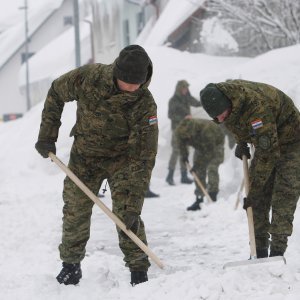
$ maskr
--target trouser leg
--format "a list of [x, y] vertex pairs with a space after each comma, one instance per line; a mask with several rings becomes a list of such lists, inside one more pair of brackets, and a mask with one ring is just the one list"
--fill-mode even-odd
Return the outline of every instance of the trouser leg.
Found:
[[[196, 150], [194, 153], [194, 160], [193, 158], [194, 167], [196, 168], [195, 173], [198, 178], [201, 182], [204, 188], [206, 188], [206, 184], [207, 170], [208, 164], [206, 160], [204, 159], [202, 154], [200, 151]], [[195, 191], [195, 195], [198, 196], [204, 197], [204, 194], [200, 187], [197, 184], [196, 179], [195, 181], [196, 188]]]
[[[64, 202], [63, 213], [63, 227], [62, 240], [59, 246], [60, 256], [63, 261], [67, 263], [79, 263], [84, 257], [86, 244], [90, 236], [90, 223], [93, 205], [93, 201], [89, 198], [74, 184], [68, 176], [64, 182], [63, 198]], [[101, 181], [93, 175], [90, 167], [86, 165], [86, 161], [76, 153], [72, 152], [70, 158], [69, 167], [73, 173], [91, 189], [93, 193], [97, 194], [101, 185]]]
[[[117, 227], [120, 248], [124, 255], [125, 265], [132, 271], [147, 271], [150, 265], [147, 255], [119, 228]], [[125, 180], [125, 185], [122, 184], [123, 178], [126, 178], [126, 173], [127, 171], [126, 164], [123, 165], [126, 165], [119, 169], [113, 174], [109, 180], [110, 188], [112, 193], [113, 207], [113, 213], [115, 214], [122, 220], [124, 219], [125, 211], [125, 200], [128, 194], [128, 190], [130, 188]], [[147, 246], [147, 242], [144, 224], [140, 216], [140, 225], [136, 234]]]
[[208, 191], [211, 193], [218, 193], [219, 191], [219, 174], [218, 172], [219, 164], [213, 160], [209, 163], [207, 171], [208, 181]]
[[255, 235], [256, 247], [258, 251], [263, 251], [269, 249], [269, 240], [270, 236], [269, 232], [270, 222], [270, 211], [272, 194], [275, 172], [275, 168], [264, 186], [260, 191], [256, 191], [252, 205], [253, 212], [253, 216]]
[[172, 151], [169, 162], [168, 166], [169, 170], [175, 170], [178, 158], [179, 158], [179, 150], [178, 145], [176, 141], [175, 135], [176, 134], [172, 133], [172, 137], [171, 142]]
[[299, 155], [300, 151], [300, 146], [294, 145], [285, 149], [276, 165], [276, 172], [273, 192], [272, 197], [272, 216], [270, 230], [272, 236], [271, 247], [271, 252], [284, 253], [287, 247], [288, 236], [292, 235], [294, 215], [299, 197], [300, 193], [300, 159]]

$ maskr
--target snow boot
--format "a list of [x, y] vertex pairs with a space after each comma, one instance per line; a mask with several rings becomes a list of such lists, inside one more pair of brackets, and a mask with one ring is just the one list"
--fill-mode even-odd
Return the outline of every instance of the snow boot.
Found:
[[169, 185], [174, 186], [175, 184], [173, 178], [174, 172], [175, 171], [170, 169], [168, 175], [166, 179], [166, 181]]
[[217, 200], [217, 196], [218, 192], [209, 192], [209, 195], [212, 200], [212, 201], [216, 202]]
[[260, 249], [256, 249], [257, 258], [264, 258], [268, 257], [268, 248], [264, 248]]
[[270, 255], [270, 257], [279, 256], [284, 256], [284, 251], [274, 250], [271, 249], [269, 257]]
[[62, 264], [63, 267], [61, 271], [56, 278], [57, 280], [60, 284], [64, 283], [66, 285], [72, 284], [74, 285], [78, 284], [80, 280], [82, 277], [82, 273], [80, 265], [80, 263], [69, 264], [64, 262]]
[[141, 283], [148, 281], [147, 272], [145, 271], [131, 271], [131, 282], [130, 282], [132, 286], [134, 286]]
[[187, 171], [185, 170], [183, 171], [181, 171], [181, 183], [185, 184], [189, 184], [193, 183], [193, 180], [188, 177], [187, 175]]
[[158, 196], [160, 195], [156, 194], [149, 189], [148, 189], [145, 195], [145, 198], [151, 198], [160, 197]]
[[203, 200], [202, 196], [198, 196], [197, 195], [196, 200], [191, 206], [187, 207], [188, 212], [189, 211], [192, 211], [201, 210], [200, 203], [204, 202], [203, 201]]

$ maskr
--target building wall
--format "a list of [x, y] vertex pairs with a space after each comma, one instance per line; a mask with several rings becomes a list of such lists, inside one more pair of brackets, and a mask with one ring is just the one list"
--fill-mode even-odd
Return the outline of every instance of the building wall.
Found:
[[[7, 113], [23, 113], [27, 110], [26, 99], [26, 94], [24, 88], [21, 88], [23, 92], [20, 91], [19, 82], [19, 73], [21, 66], [21, 54], [25, 52], [25, 48], [23, 45], [13, 56], [3, 67], [0, 72], [0, 94], [4, 98], [1, 102], [0, 109], [0, 115]], [[36, 52], [48, 43], [52, 39], [71, 26], [72, 25], [64, 26], [63, 17], [69, 15], [69, 16], [73, 14], [73, 5], [72, 0], [65, 0], [62, 5], [61, 8], [54, 12], [36, 32], [31, 36], [29, 46], [29, 52]], [[30, 59], [29, 61], [29, 80], [30, 78]]]
[[112, 63], [119, 53], [121, 49], [130, 44], [133, 44], [145, 23], [155, 12], [155, 9], [149, 5], [145, 7], [130, 2], [125, 0], [91, 0], [93, 15], [93, 34], [95, 58], [95, 62], [106, 63]]

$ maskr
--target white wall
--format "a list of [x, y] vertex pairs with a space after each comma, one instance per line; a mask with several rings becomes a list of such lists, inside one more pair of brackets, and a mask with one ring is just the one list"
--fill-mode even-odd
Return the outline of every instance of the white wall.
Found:
[[[19, 71], [21, 67], [21, 53], [26, 51], [24, 46], [15, 53], [15, 54], [1, 70], [0, 73], [0, 95], [5, 95], [5, 97], [0, 103], [0, 115], [7, 113], [23, 113], [27, 110], [26, 103], [26, 94], [21, 94], [19, 86]], [[71, 26], [64, 26], [62, 17], [73, 14], [73, 9], [72, 0], [65, 0], [60, 8], [45, 21], [46, 21], [31, 38], [29, 46], [29, 52], [37, 52], [52, 39]], [[29, 61], [29, 68], [30, 66], [30, 59]], [[30, 68], [29, 70], [29, 77], [30, 75]]]

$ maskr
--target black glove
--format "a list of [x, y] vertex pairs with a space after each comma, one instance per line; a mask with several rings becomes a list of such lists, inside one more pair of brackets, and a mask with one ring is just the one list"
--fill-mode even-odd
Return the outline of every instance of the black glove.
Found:
[[251, 200], [246, 197], [243, 199], [244, 203], [243, 201], [244, 205], [243, 203], [243, 209], [247, 210], [247, 208], [252, 206]]
[[246, 144], [248, 143], [242, 142], [244, 143], [237, 144], [236, 148], [235, 149], [235, 156], [240, 159], [242, 160], [243, 155], [244, 155], [248, 158], [246, 159], [250, 159], [251, 157], [250, 153], [250, 149], [248, 145]]
[[188, 157], [186, 156], [182, 157], [181, 159], [184, 164], [189, 163]]
[[193, 168], [190, 169], [190, 173], [195, 172], [196, 172], [197, 169], [195, 165], [191, 167]]
[[46, 158], [50, 157], [48, 156], [49, 152], [53, 152], [51, 153], [56, 154], [56, 149], [55, 142], [43, 141], [38, 141], [35, 145], [36, 150], [37, 150], [42, 157]]
[[124, 220], [124, 224], [126, 225], [126, 229], [130, 230], [134, 233], [136, 234], [138, 232], [140, 223], [139, 218], [139, 214], [135, 212], [128, 211], [125, 213]]

